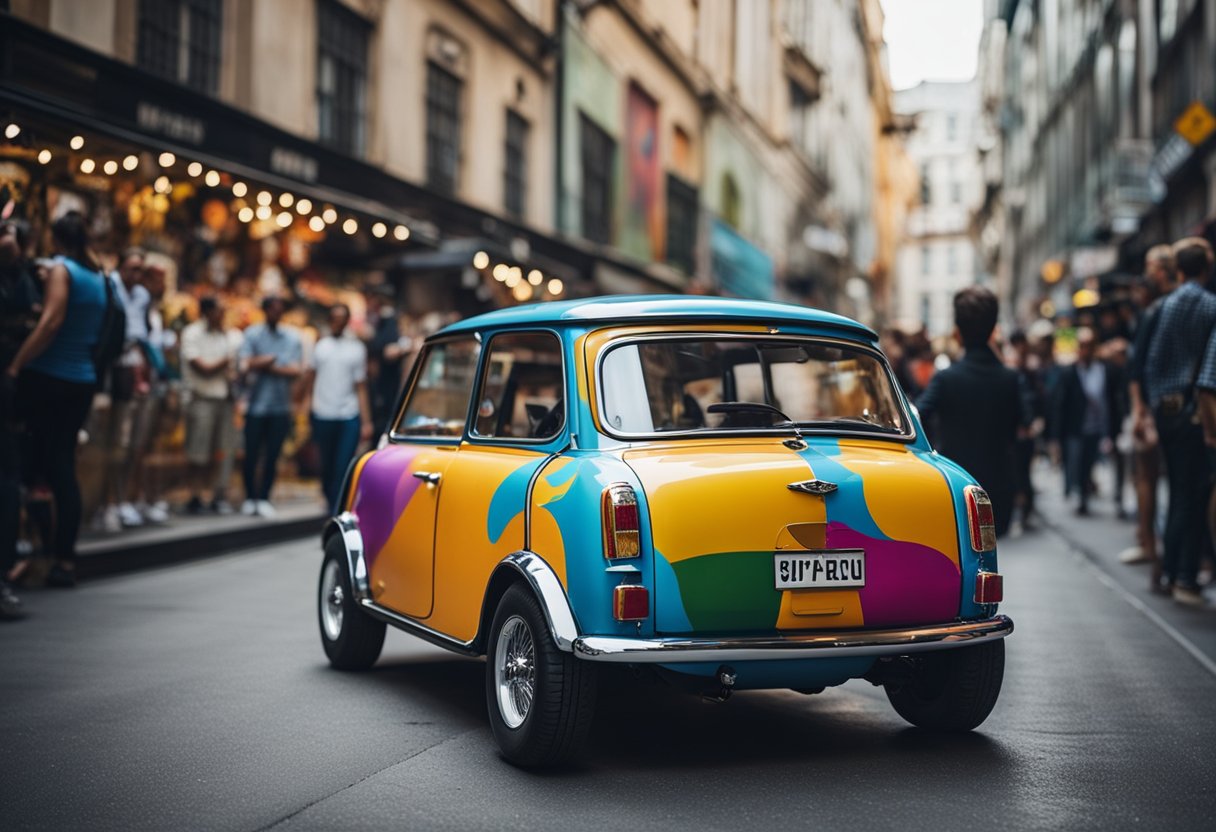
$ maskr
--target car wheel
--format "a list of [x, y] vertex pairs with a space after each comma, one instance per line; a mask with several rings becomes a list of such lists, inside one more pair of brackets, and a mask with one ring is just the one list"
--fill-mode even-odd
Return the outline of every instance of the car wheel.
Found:
[[374, 664], [380, 654], [385, 636], [385, 624], [372, 618], [358, 607], [351, 589], [348, 560], [340, 535], [335, 535], [327, 542], [318, 587], [318, 619], [322, 644], [331, 666], [343, 670], [366, 670]]
[[943, 731], [969, 731], [980, 725], [987, 717], [996, 703], [1002, 684], [1005, 654], [1003, 639], [985, 644], [924, 654], [916, 659], [911, 678], [897, 686], [886, 686], [887, 696], [897, 713], [910, 723], [921, 728]]
[[594, 667], [557, 648], [536, 597], [522, 585], [516, 583], [505, 592], [495, 613], [488, 643], [486, 683], [487, 705], [494, 736], [506, 760], [524, 767], [550, 766], [570, 759], [578, 754], [586, 740], [591, 724], [596, 692]]

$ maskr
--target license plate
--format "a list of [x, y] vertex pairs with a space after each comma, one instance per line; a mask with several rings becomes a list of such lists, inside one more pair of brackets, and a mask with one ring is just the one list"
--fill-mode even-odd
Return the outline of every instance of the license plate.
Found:
[[864, 549], [835, 549], [802, 551], [793, 553], [779, 552], [775, 554], [775, 586], [777, 590], [810, 588], [852, 588], [865, 586]]

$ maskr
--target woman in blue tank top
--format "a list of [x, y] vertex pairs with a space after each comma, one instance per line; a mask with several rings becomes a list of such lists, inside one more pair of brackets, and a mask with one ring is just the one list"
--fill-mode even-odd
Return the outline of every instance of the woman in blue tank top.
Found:
[[32, 477], [45, 482], [54, 497], [57, 520], [52, 549], [57, 561], [46, 579], [49, 585], [66, 587], [75, 585], [75, 547], [81, 521], [81, 496], [76, 471], [77, 438], [90, 409], [97, 381], [91, 352], [99, 337], [107, 301], [105, 279], [90, 253], [86, 221], [78, 211], [69, 211], [53, 223], [52, 231], [57, 257], [45, 280], [43, 310], [39, 321], [5, 371], [7, 381], [16, 383], [18, 405], [29, 435]]

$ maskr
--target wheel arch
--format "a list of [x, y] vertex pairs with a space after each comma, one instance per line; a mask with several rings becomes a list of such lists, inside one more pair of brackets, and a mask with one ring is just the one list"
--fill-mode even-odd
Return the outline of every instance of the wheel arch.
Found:
[[322, 532], [322, 545], [324, 549], [336, 537], [340, 537], [346, 555], [352, 590], [357, 603], [371, 598], [366, 563], [364, 555], [364, 544], [357, 518], [349, 512], [344, 512], [327, 520]]
[[567, 596], [557, 575], [543, 558], [531, 551], [521, 550], [504, 557], [491, 574], [484, 596], [475, 644], [478, 652], [485, 653], [495, 612], [504, 593], [516, 582], [525, 585], [538, 601], [544, 614], [551, 636], [557, 648], [565, 652], [573, 652], [573, 645], [579, 634], [577, 624]]

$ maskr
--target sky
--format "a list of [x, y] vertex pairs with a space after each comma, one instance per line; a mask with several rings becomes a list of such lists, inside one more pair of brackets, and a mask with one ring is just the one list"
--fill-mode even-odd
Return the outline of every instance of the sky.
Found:
[[880, 0], [885, 16], [884, 37], [888, 47], [888, 59], [893, 88], [897, 90], [909, 88], [924, 80], [967, 80], [975, 75], [978, 45], [983, 25], [983, 0]]

